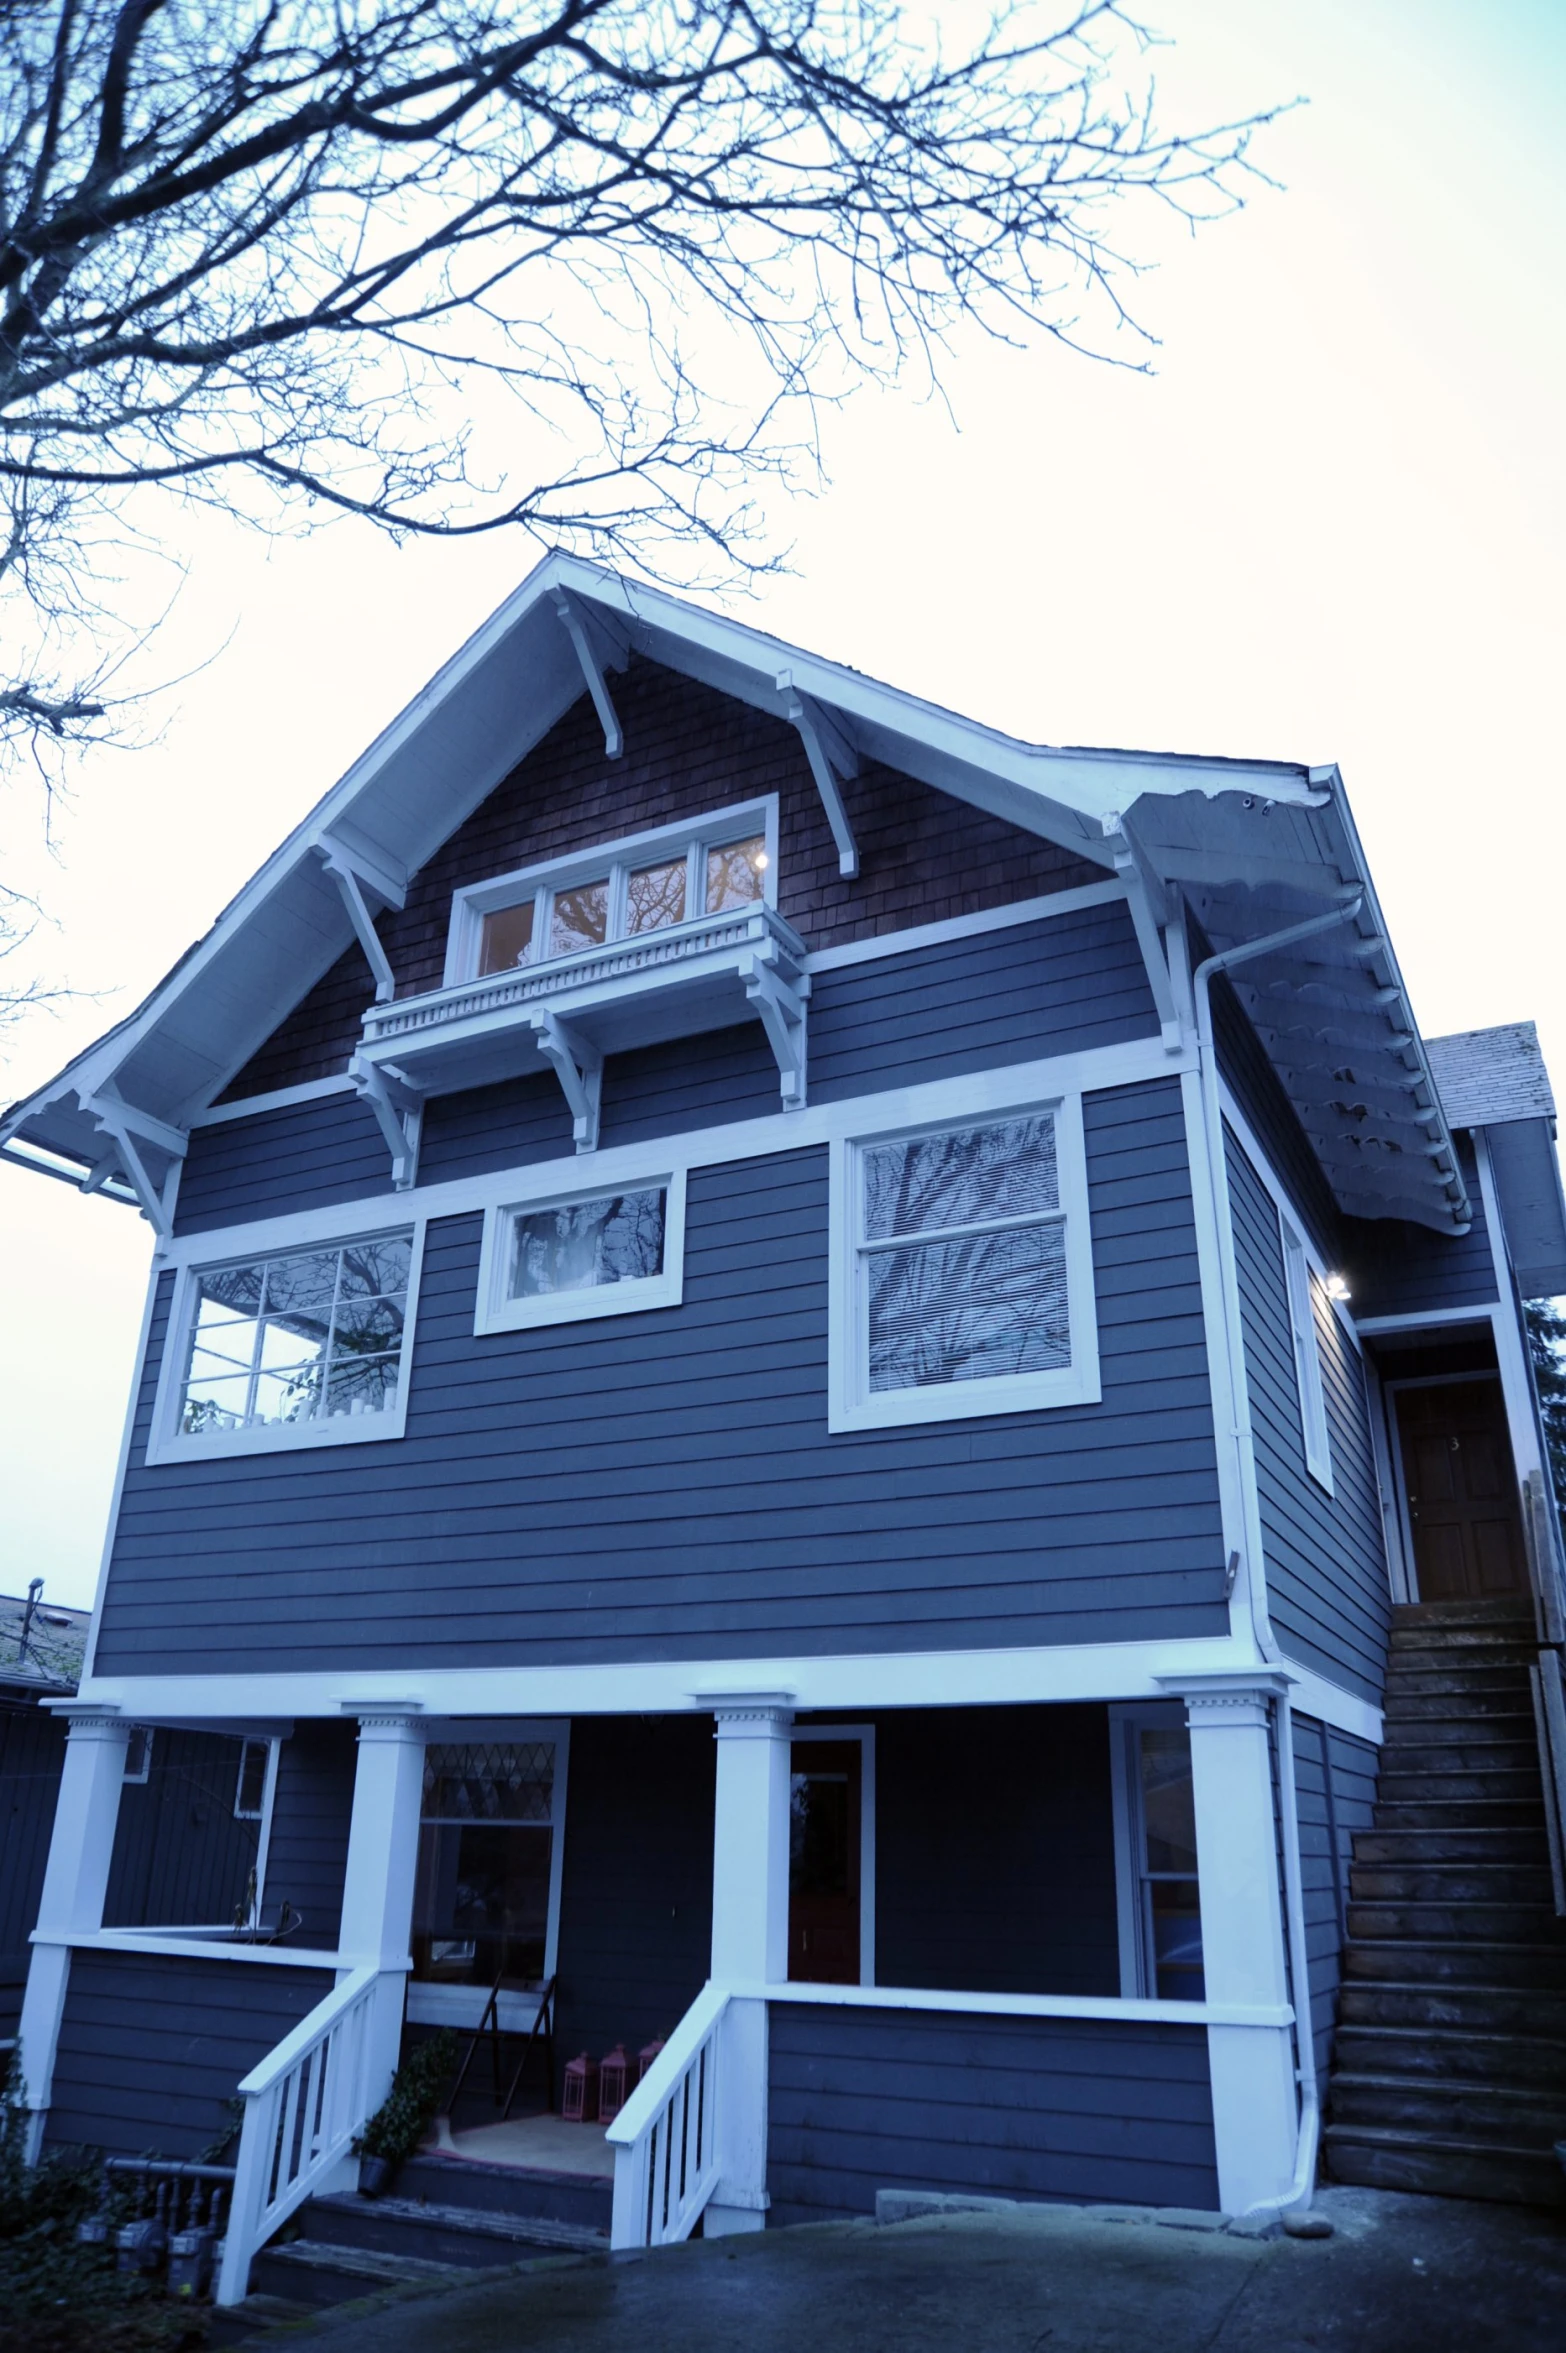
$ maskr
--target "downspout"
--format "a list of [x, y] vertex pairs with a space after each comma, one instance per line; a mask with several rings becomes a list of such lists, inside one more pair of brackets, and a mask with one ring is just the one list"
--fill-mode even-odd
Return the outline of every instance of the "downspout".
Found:
[[[1291, 1703], [1286, 1689], [1277, 1697], [1278, 1764], [1286, 1924], [1295, 2017], [1296, 2073], [1300, 2097], [1295, 2173], [1287, 2191], [1248, 2210], [1252, 2214], [1303, 2212], [1312, 2201], [1321, 2121], [1304, 1916]], [[1205, 959], [1192, 974], [1197, 1026], [1199, 1079], [1216, 1211], [1222, 1279], [1220, 1289], [1231, 1398], [1238, 1400], [1243, 1386], [1243, 1343], [1210, 998], [1212, 975], [1355, 919], [1363, 903], [1363, 893], [1328, 913]], [[1261, 1582], [1260, 1559], [1248, 1537], [1246, 1591], [1255, 1642], [1262, 1657], [1281, 1664]], [[1241, 1459], [1241, 1493], [1249, 1500], [1253, 1486], [1247, 1462]]]

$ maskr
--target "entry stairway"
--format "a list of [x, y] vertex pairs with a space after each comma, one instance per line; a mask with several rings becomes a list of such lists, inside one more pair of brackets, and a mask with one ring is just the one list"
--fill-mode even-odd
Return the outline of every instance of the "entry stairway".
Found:
[[264, 2248], [253, 2261], [249, 2293], [243, 2303], [214, 2315], [213, 2343], [234, 2343], [317, 2310], [401, 2286], [459, 2285], [477, 2270], [608, 2253], [613, 2180], [606, 2175], [484, 2162], [430, 2151], [405, 2162], [395, 2178], [395, 2194], [369, 2200], [351, 2192], [314, 2197], [301, 2208], [290, 2231]]
[[1552, 2145], [1566, 2136], [1566, 1923], [1555, 1915], [1540, 1766], [1528, 1670], [1538, 1650], [1531, 1605], [1474, 1601], [1395, 1609], [1375, 1828], [1355, 1836], [1335, 2060], [1324, 2145], [1329, 2171], [1338, 2181], [1519, 2203], [1566, 2204], [1566, 2183]]

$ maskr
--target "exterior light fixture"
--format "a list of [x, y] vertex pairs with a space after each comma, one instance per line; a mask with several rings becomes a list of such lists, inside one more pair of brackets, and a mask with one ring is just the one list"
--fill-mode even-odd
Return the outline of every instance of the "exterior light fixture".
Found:
[[1333, 1273], [1326, 1277], [1325, 1286], [1327, 1296], [1335, 1302], [1346, 1303], [1352, 1296], [1350, 1288], [1344, 1276], [1339, 1273]]

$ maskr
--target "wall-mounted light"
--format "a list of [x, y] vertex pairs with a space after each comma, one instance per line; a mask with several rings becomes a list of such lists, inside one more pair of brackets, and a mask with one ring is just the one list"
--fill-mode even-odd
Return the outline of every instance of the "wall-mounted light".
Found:
[[1340, 1303], [1347, 1303], [1352, 1295], [1346, 1279], [1342, 1274], [1334, 1273], [1327, 1276], [1325, 1282], [1326, 1293], [1331, 1300]]

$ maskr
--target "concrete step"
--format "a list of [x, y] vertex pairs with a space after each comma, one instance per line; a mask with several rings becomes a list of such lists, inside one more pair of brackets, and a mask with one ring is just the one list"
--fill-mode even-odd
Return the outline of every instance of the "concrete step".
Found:
[[1566, 2178], [1552, 2152], [1547, 2157], [1531, 2149], [1509, 2149], [1457, 2139], [1432, 2140], [1423, 2135], [1362, 2126], [1333, 2124], [1322, 2133], [1328, 2172], [1337, 2181], [1412, 2192], [1557, 2207], [1566, 2205]]
[[544, 2216], [523, 2216], [393, 2196], [369, 2201], [350, 2193], [316, 2198], [301, 2211], [301, 2236], [315, 2243], [396, 2254], [401, 2253], [444, 2264], [480, 2268], [523, 2259], [530, 2253], [608, 2253], [609, 2231]]
[[1548, 1869], [1548, 1849], [1541, 1806], [1536, 1822], [1518, 1826], [1472, 1825], [1451, 1821], [1433, 1826], [1393, 1826], [1355, 1833], [1351, 1844], [1355, 1866], [1482, 1863], [1523, 1864]]
[[1528, 2034], [1513, 2035], [1431, 2026], [1362, 2025], [1339, 2023], [1334, 2044], [1335, 2066], [1351, 2073], [1514, 2088], [1566, 2101], [1566, 2043]]
[[1433, 1904], [1482, 1906], [1524, 1905], [1543, 1909], [1553, 1921], [1553, 1879], [1547, 1864], [1474, 1860], [1454, 1862], [1421, 1862], [1402, 1865], [1352, 1863], [1349, 1875], [1351, 1897], [1356, 1904]]
[[1555, 1947], [1566, 1962], [1566, 1924], [1555, 1915], [1552, 1900], [1532, 1904], [1498, 1901], [1421, 1899], [1393, 1902], [1362, 1901], [1357, 1898], [1348, 1905], [1348, 1929], [1351, 1940], [1400, 1940], [1414, 1944], [1479, 1941], [1545, 1949]]
[[428, 2260], [400, 2253], [321, 2243], [302, 2238], [285, 2244], [272, 2243], [257, 2256], [251, 2266], [251, 2289], [318, 2309], [392, 2287], [415, 2285], [433, 2288], [459, 2285], [472, 2278], [472, 2267]]
[[[1508, 2036], [1545, 2037], [1566, 2041], [1566, 1991], [1509, 1985], [1486, 1985], [1455, 1981], [1430, 1981], [1407, 1974], [1403, 1976], [1345, 1975], [1339, 1994], [1339, 2018], [1342, 2025], [1425, 2027]], [[1406, 1960], [1406, 1948], [1392, 1948]]]
[[1566, 2097], [1550, 2098], [1528, 2088], [1345, 2072], [1333, 2075], [1330, 2116], [1336, 2124], [1360, 2124], [1418, 2133], [1435, 2139], [1456, 2139], [1552, 2154], [1555, 2140], [1566, 2137]]
[[[1440, 1797], [1411, 1795], [1413, 1788], [1428, 1792], [1431, 1784], [1424, 1777], [1403, 1777], [1404, 1784], [1392, 1796], [1379, 1795], [1375, 1809], [1375, 1828], [1388, 1830], [1413, 1829], [1485, 1831], [1510, 1828], [1544, 1830], [1544, 1813], [1539, 1776], [1534, 1772], [1532, 1797], [1509, 1797], [1496, 1794], [1485, 1797], [1465, 1796], [1447, 1787]], [[1382, 1793], [1386, 1791], [1387, 1776], [1382, 1777]]]
[[1566, 1948], [1493, 1942], [1396, 1939], [1386, 1941], [1350, 1940], [1342, 1954], [1343, 1978], [1439, 1986], [1463, 1984], [1497, 1990], [1523, 1988], [1555, 1992], [1566, 1998]]

